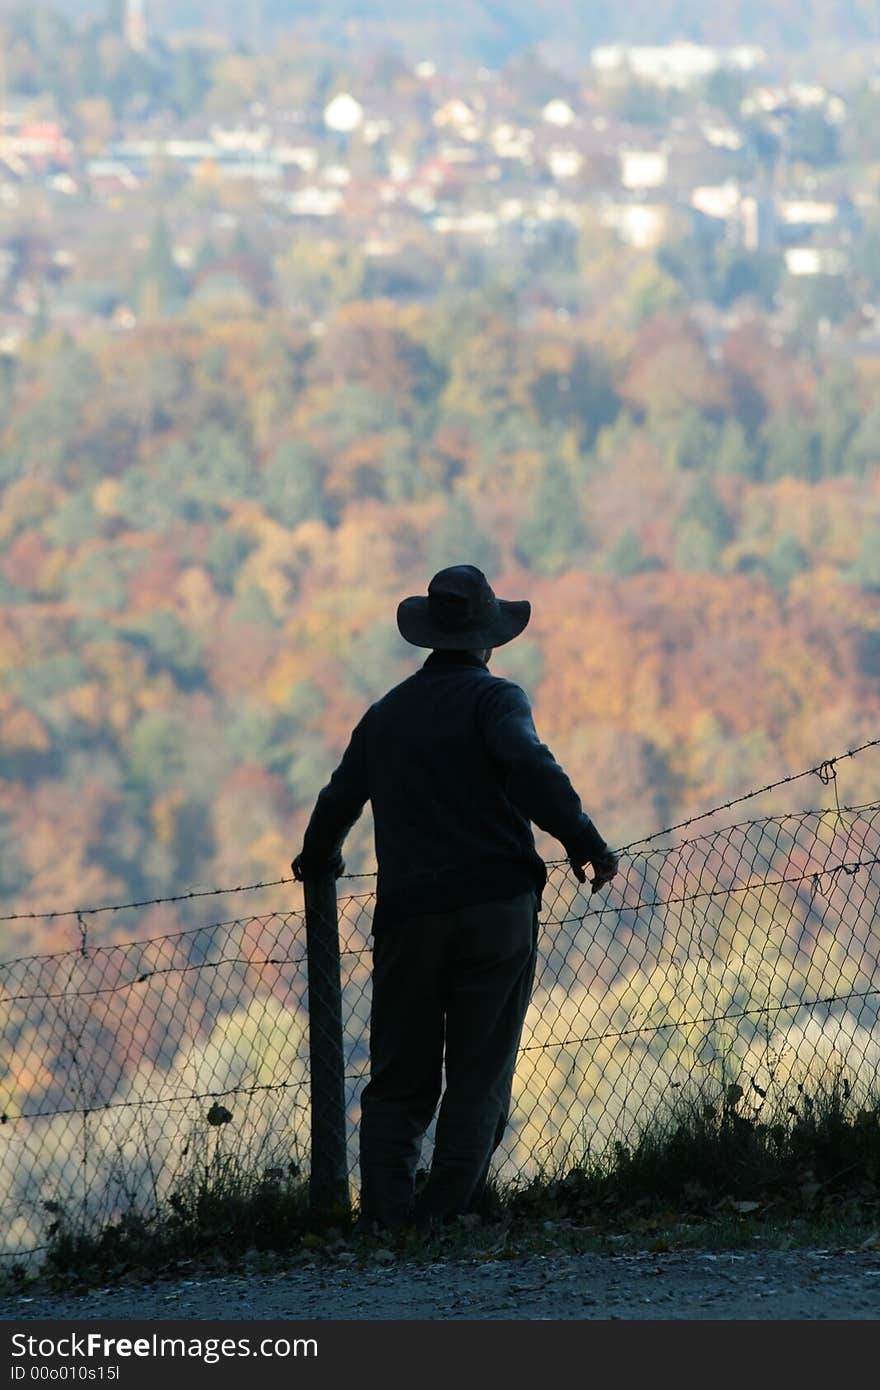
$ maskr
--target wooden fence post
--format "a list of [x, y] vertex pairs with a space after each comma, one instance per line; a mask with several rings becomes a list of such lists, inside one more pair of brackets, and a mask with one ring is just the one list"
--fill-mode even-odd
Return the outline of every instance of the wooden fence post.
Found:
[[335, 878], [329, 874], [304, 882], [307, 957], [311, 1109], [311, 1156], [309, 1197], [311, 1209], [314, 1215], [346, 1214], [350, 1208], [347, 1152], [339, 942]]

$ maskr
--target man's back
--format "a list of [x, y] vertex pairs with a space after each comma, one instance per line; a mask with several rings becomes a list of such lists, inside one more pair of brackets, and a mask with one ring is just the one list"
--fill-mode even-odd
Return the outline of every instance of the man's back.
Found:
[[536, 734], [527, 697], [519, 686], [491, 674], [478, 654], [451, 650], [432, 652], [422, 668], [371, 707], [356, 728], [338, 769], [319, 797], [304, 840], [305, 861], [333, 865], [344, 837], [368, 799], [372, 803], [378, 871], [375, 925], [509, 896], [531, 889], [540, 897], [547, 869], [536, 852], [530, 821], [553, 834], [580, 863], [605, 847], [562, 769]]
[[510, 711], [526, 699], [518, 688], [491, 674], [479, 659], [467, 653], [434, 653], [420, 670], [392, 690], [369, 711], [362, 724], [367, 784], [374, 817], [379, 895], [391, 915], [435, 907], [438, 911], [496, 897], [499, 891], [541, 890], [546, 875], [527, 819], [511, 801], [505, 789], [508, 771], [492, 752], [492, 726], [501, 710]]

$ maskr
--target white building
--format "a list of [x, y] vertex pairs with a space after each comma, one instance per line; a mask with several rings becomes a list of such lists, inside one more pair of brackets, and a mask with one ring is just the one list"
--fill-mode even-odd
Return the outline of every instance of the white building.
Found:
[[547, 151], [546, 158], [548, 166], [552, 175], [555, 179], [569, 179], [575, 177], [581, 170], [583, 166], [583, 158], [578, 150], [567, 147], [553, 147]]
[[786, 269], [792, 276], [808, 276], [820, 274], [829, 275], [840, 275], [845, 268], [845, 257], [842, 252], [834, 248], [807, 247], [790, 247], [784, 251]]
[[666, 232], [670, 211], [665, 205], [640, 203], [607, 204], [599, 210], [599, 218], [602, 225], [614, 230], [622, 241], [639, 249], [653, 249], [660, 243]]
[[324, 123], [327, 128], [335, 133], [344, 134], [351, 134], [360, 127], [364, 119], [364, 107], [349, 93], [344, 92], [339, 94], [330, 101], [326, 107], [323, 114]]
[[731, 179], [720, 185], [705, 185], [694, 188], [690, 200], [690, 205], [706, 216], [726, 221], [740, 210], [741, 192], [737, 183]]
[[619, 156], [621, 181], [624, 186], [633, 190], [659, 187], [666, 183], [668, 176], [668, 157], [665, 151], [621, 150]]
[[737, 150], [743, 147], [743, 139], [739, 132], [733, 127], [713, 124], [705, 124], [702, 128], [702, 133], [708, 144], [715, 148]]
[[340, 211], [343, 203], [343, 195], [338, 189], [309, 186], [286, 195], [283, 202], [291, 216], [322, 217], [332, 216]]
[[501, 123], [493, 129], [490, 139], [493, 151], [499, 158], [519, 160], [525, 162], [531, 162], [534, 133], [527, 128], [516, 127], [507, 123]]
[[265, 124], [253, 129], [238, 127], [225, 128], [214, 124], [210, 129], [210, 135], [218, 149], [228, 153], [249, 154], [260, 154], [268, 148], [271, 136], [271, 128]]
[[838, 216], [838, 209], [835, 203], [804, 199], [780, 200], [777, 206], [777, 214], [780, 221], [789, 225], [815, 226], [828, 225], [834, 222]]
[[433, 124], [439, 129], [453, 131], [462, 138], [472, 142], [479, 138], [479, 126], [477, 114], [466, 102], [454, 96], [444, 103], [433, 115]]
[[744, 46], [717, 48], [681, 41], [661, 46], [630, 46], [619, 44], [598, 47], [592, 50], [591, 59], [594, 68], [605, 74], [621, 76], [630, 75], [639, 80], [665, 87], [685, 88], [704, 80], [720, 69], [749, 72], [766, 62], [766, 52], [758, 47]]
[[752, 251], [766, 251], [777, 245], [777, 221], [775, 205], [771, 197], [748, 195], [741, 199], [740, 214], [744, 249]]
[[575, 117], [574, 112], [568, 103], [561, 99], [553, 99], [544, 106], [542, 113], [542, 117], [545, 123], [560, 128], [570, 127], [574, 123]]

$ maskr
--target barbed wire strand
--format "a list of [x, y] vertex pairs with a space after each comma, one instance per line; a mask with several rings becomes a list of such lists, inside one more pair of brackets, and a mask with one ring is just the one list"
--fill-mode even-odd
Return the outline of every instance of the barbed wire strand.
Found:
[[[266, 888], [287, 885], [298, 881], [292, 876], [272, 880], [226, 888], [194, 890], [173, 895], [93, 907], [77, 907], [47, 911], [18, 913], [0, 916], [0, 923], [28, 920], [51, 920], [67, 916], [75, 916], [80, 919], [83, 955], [87, 948], [85, 925], [81, 919], [86, 916], [182, 902], [205, 897], [254, 891]], [[616, 852], [623, 854], [678, 830], [685, 828], [751, 799], [812, 775], [818, 776], [825, 786], [834, 780], [836, 793], [836, 764], [844, 759], [853, 757], [869, 748], [880, 746], [880, 737], [840, 753], [813, 766], [742, 794], [725, 802], [624, 845]], [[341, 874], [339, 882], [375, 877], [374, 873]], [[553, 864], [567, 862], [554, 859]]]

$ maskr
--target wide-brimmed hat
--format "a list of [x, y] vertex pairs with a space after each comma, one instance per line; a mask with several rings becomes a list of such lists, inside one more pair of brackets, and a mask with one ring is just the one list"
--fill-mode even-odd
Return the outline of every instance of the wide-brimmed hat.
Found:
[[421, 647], [451, 650], [481, 650], [504, 645], [522, 632], [530, 619], [531, 605], [527, 600], [513, 601], [497, 598], [483, 573], [473, 565], [455, 565], [438, 572], [429, 583], [427, 597], [413, 596], [402, 600], [397, 609], [398, 630], [408, 642]]

